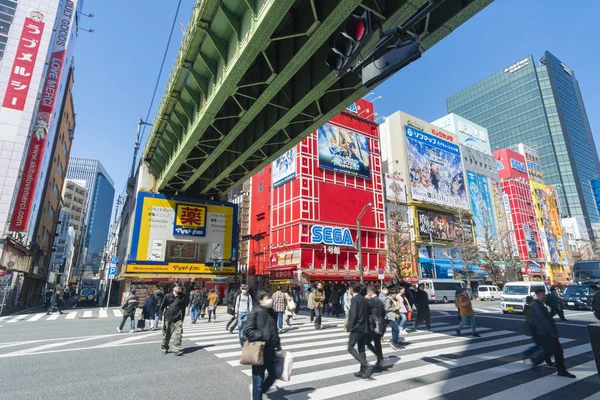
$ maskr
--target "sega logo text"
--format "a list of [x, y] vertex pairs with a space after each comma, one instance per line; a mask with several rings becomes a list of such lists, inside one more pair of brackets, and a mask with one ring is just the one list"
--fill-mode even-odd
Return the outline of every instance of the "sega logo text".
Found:
[[343, 228], [315, 225], [311, 227], [311, 243], [318, 244], [323, 243], [327, 245], [333, 245], [352, 246], [353, 242], [351, 234], [349, 228]]

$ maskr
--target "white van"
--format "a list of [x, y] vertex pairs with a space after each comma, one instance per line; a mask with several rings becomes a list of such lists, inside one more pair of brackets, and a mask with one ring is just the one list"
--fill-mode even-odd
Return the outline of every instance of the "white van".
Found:
[[501, 298], [502, 313], [506, 314], [510, 312], [521, 312], [524, 310], [525, 300], [527, 296], [531, 296], [535, 298], [535, 291], [539, 288], [544, 289], [547, 294], [548, 290], [546, 286], [543, 282], [530, 282], [520, 281], [518, 282], [510, 282], [505, 284]]
[[481, 301], [488, 300], [493, 300], [500, 299], [502, 292], [500, 288], [494, 285], [481, 285], [477, 287], [478, 291], [478, 297]]
[[456, 297], [456, 291], [466, 287], [466, 285], [463, 281], [448, 279], [425, 279], [419, 281], [419, 285], [424, 284], [424, 289], [428, 294], [430, 301], [447, 303], [450, 301], [454, 301]]

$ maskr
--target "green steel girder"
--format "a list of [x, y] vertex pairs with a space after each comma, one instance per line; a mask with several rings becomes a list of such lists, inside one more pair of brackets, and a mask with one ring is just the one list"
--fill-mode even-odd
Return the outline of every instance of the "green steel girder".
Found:
[[[383, 29], [400, 25], [419, 10], [428, 0], [288, 0], [244, 0], [226, 0], [214, 1], [204, 0], [199, 2], [170, 79], [145, 150], [145, 159], [158, 179], [158, 188], [187, 194], [224, 197], [226, 193], [264, 167], [372, 88], [363, 88], [357, 75], [347, 74], [341, 79], [329, 74], [324, 63], [325, 52], [350, 13], [360, 14], [365, 9], [371, 10], [383, 22]], [[413, 32], [419, 34], [424, 48], [429, 49], [494, 0], [447, 0], [414, 27]], [[364, 53], [377, 42], [374, 37]]]

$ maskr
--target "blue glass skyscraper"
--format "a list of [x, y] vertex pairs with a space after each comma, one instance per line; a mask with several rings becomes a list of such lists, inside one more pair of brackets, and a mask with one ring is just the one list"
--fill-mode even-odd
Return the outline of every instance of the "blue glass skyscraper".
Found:
[[488, 129], [490, 142], [493, 150], [523, 143], [538, 150], [545, 183], [554, 187], [559, 199], [559, 206], [563, 217], [583, 217], [590, 232], [593, 223], [600, 223], [590, 181], [600, 177], [600, 163], [575, 72], [547, 50], [537, 66], [531, 55], [470, 86], [447, 99], [447, 109]]

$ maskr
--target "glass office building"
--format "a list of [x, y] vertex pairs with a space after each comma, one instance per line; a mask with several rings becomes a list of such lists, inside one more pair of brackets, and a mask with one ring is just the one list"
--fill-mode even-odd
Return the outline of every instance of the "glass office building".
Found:
[[100, 267], [103, 250], [106, 244], [110, 227], [115, 190], [113, 181], [99, 161], [94, 159], [71, 157], [66, 177], [82, 184], [88, 189], [87, 196], [87, 207], [85, 217], [85, 229], [84, 236], [85, 260], [78, 260], [77, 269], [81, 268], [84, 262], [86, 268], [90, 266], [94, 274], [98, 273]]
[[447, 109], [488, 129], [492, 150], [508, 147], [523, 143], [538, 150], [545, 183], [554, 187], [557, 194], [562, 217], [584, 217], [589, 231], [592, 224], [600, 222], [590, 181], [600, 177], [600, 163], [578, 83], [574, 72], [547, 50], [537, 66], [531, 55], [495, 73], [448, 98]]

